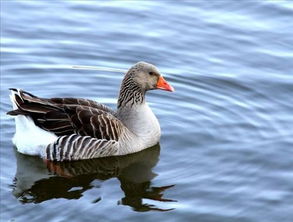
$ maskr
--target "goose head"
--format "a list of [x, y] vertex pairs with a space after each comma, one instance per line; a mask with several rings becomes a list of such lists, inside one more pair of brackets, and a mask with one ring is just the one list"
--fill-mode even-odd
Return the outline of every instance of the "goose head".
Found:
[[128, 70], [126, 76], [129, 75], [131, 76], [133, 81], [144, 91], [159, 89], [173, 92], [174, 88], [164, 79], [162, 75], [157, 68], [157, 67], [149, 63], [143, 62], [138, 62]]

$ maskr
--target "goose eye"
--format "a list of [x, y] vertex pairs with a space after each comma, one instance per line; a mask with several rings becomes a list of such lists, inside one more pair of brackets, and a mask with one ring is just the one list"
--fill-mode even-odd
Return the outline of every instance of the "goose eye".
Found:
[[149, 75], [154, 75], [156, 73], [152, 72], [149, 72]]

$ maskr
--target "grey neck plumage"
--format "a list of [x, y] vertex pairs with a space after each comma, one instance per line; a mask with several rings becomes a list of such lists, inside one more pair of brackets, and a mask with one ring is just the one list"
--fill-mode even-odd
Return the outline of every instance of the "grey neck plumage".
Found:
[[[145, 101], [145, 96], [146, 90], [136, 83], [133, 78], [130, 71], [126, 75], [122, 82], [117, 107], [116, 117], [121, 120], [127, 130], [125, 132], [125, 138], [120, 140], [123, 148], [123, 152], [127, 153], [140, 151], [144, 148], [149, 147], [155, 145], [159, 141], [160, 135], [160, 127], [157, 119], [152, 111]], [[123, 141], [127, 141], [124, 146]]]
[[139, 105], [145, 103], [145, 92], [137, 83], [133, 81], [132, 75], [126, 74], [125, 78], [123, 79], [122, 84], [120, 89], [119, 100], [118, 98], [117, 108], [118, 110], [122, 108], [131, 108], [134, 106]]

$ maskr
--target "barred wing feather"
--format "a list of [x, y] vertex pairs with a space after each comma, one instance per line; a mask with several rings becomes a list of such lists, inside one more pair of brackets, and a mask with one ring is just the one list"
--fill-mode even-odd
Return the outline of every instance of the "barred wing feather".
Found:
[[117, 155], [118, 151], [118, 142], [114, 140], [109, 140], [93, 138], [89, 136], [82, 136], [74, 134], [59, 137], [54, 143], [50, 144], [46, 147], [41, 154], [42, 157], [48, 160], [55, 161], [68, 161], [86, 159], [90, 159], [99, 157], [112, 156]]
[[113, 110], [104, 105], [91, 100], [71, 98], [59, 98], [47, 99], [39, 98], [27, 92], [21, 90], [11, 89], [14, 93], [13, 99], [18, 109], [8, 112], [8, 114], [15, 115], [21, 114], [30, 116], [38, 127], [48, 131], [52, 132], [58, 136], [77, 134], [84, 136], [89, 136], [101, 139], [114, 140], [118, 141], [119, 136], [124, 126], [120, 120], [116, 118]]

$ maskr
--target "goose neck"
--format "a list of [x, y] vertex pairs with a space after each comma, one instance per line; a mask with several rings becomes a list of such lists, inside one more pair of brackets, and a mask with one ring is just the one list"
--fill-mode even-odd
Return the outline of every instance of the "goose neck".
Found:
[[124, 80], [121, 87], [118, 100], [117, 107], [118, 110], [122, 108], [126, 108], [128, 109], [134, 107], [138, 105], [141, 105], [145, 103], [145, 91], [133, 81], [128, 81]]

